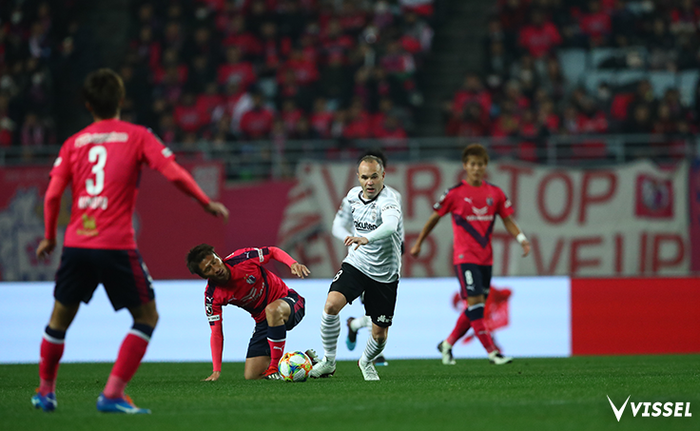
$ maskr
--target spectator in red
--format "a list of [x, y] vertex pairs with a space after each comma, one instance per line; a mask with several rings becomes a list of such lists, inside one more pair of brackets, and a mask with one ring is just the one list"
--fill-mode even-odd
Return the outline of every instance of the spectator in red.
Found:
[[160, 63], [161, 51], [161, 45], [155, 39], [153, 33], [153, 28], [149, 26], [143, 26], [141, 29], [137, 40], [132, 41], [131, 46], [139, 59], [139, 63], [146, 63], [151, 70], [155, 70]]
[[588, 12], [582, 14], [579, 18], [579, 26], [581, 31], [586, 37], [590, 47], [602, 46], [606, 44], [611, 33], [612, 25], [611, 16], [607, 13], [601, 10], [600, 0], [590, 0], [588, 3]]
[[540, 104], [537, 115], [537, 119], [539, 124], [541, 124], [548, 133], [549, 134], [558, 134], [560, 129], [561, 123], [560, 117], [554, 112], [554, 103], [550, 100], [545, 100]]
[[364, 27], [367, 22], [367, 17], [365, 12], [357, 7], [357, 0], [344, 0], [341, 9], [339, 16], [339, 21], [344, 33], [357, 36]]
[[262, 55], [262, 45], [260, 40], [251, 32], [246, 29], [243, 15], [238, 14], [231, 19], [226, 28], [225, 36], [222, 42], [222, 45], [227, 48], [233, 46], [239, 47], [244, 58], [258, 57]]
[[187, 80], [189, 71], [188, 66], [180, 61], [178, 53], [175, 49], [170, 48], [163, 51], [162, 63], [153, 70], [153, 81], [157, 84], [162, 82], [166, 74], [169, 69], [175, 69], [177, 73], [177, 79], [180, 85], [183, 85]]
[[278, 38], [277, 27], [274, 22], [270, 21], [262, 24], [261, 31], [262, 59], [262, 65], [259, 73], [261, 77], [274, 77], [278, 74], [278, 69], [288, 56], [292, 46], [291, 39], [287, 37]]
[[208, 124], [210, 120], [209, 114], [196, 105], [196, 99], [194, 94], [190, 92], [185, 92], [180, 103], [174, 108], [174, 121], [178, 128], [186, 133], [198, 133], [202, 127]]
[[684, 33], [692, 35], [696, 33], [700, 22], [700, 8], [694, 4], [693, 0], [680, 0], [680, 5], [671, 10], [671, 31], [677, 35]]
[[347, 63], [347, 58], [348, 52], [355, 46], [354, 41], [350, 36], [343, 34], [340, 22], [336, 19], [331, 19], [328, 24], [325, 32], [322, 32], [321, 39], [321, 45], [325, 60], [326, 63], [330, 63], [330, 61], [339, 57], [343, 64]]
[[303, 51], [298, 48], [293, 48], [290, 52], [288, 60], [278, 69], [278, 82], [282, 83], [284, 74], [287, 70], [291, 70], [295, 74], [296, 82], [300, 85], [307, 86], [317, 81], [319, 77], [319, 73], [315, 63], [307, 60], [304, 56]]
[[217, 82], [221, 85], [227, 85], [233, 82], [237, 83], [244, 89], [245, 89], [256, 80], [256, 75], [250, 62], [241, 60], [241, 56], [240, 49], [236, 47], [231, 47], [226, 50], [226, 62], [218, 67], [217, 72]]
[[374, 130], [374, 136], [382, 141], [382, 146], [387, 152], [405, 150], [407, 149], [407, 140], [408, 134], [402, 126], [397, 118], [389, 115], [380, 126], [379, 128]]
[[[34, 112], [28, 112], [24, 119], [24, 123], [20, 132], [20, 142], [22, 146], [28, 149], [31, 147], [42, 147], [40, 146], [55, 144], [55, 139], [45, 121], [42, 121]], [[31, 155], [31, 151], [27, 151], [26, 154]]]
[[274, 115], [270, 110], [263, 106], [263, 96], [256, 92], [251, 95], [253, 104], [252, 109], [245, 113], [242, 117], [240, 123], [240, 128], [244, 138], [250, 140], [257, 140], [268, 139], [272, 130]]
[[[213, 120], [216, 119], [222, 115], [225, 104], [225, 98], [219, 93], [219, 88], [216, 82], [210, 82], [205, 87], [204, 92], [197, 95], [196, 100], [196, 107], [200, 112], [208, 114]], [[214, 119], [214, 112], [221, 111], [218, 116]]]
[[325, 99], [321, 97], [314, 99], [313, 110], [310, 120], [312, 128], [319, 137], [323, 139], [329, 139], [331, 136], [331, 126], [333, 122], [334, 116], [333, 112], [327, 109], [327, 103]]
[[343, 130], [342, 136], [348, 139], [366, 139], [371, 137], [371, 124], [369, 115], [363, 108], [361, 101], [355, 100], [348, 111], [348, 115], [345, 126]]
[[412, 78], [415, 71], [415, 63], [412, 55], [403, 49], [399, 41], [392, 41], [387, 44], [385, 55], [380, 59], [380, 66], [390, 75], [394, 75], [402, 81], [404, 81]]
[[542, 12], [535, 10], [531, 15], [531, 23], [523, 27], [520, 31], [518, 41], [519, 45], [528, 51], [533, 58], [539, 59], [552, 52], [554, 48], [562, 43], [562, 39], [560, 34], [555, 25], [550, 21], [546, 21]]
[[490, 135], [494, 137], [500, 138], [518, 135], [520, 123], [520, 117], [515, 114], [515, 104], [511, 101], [507, 100], [502, 103], [502, 111], [501, 113], [492, 124]]
[[488, 91], [484, 88], [481, 80], [476, 73], [468, 73], [465, 77], [462, 86], [460, 90], [458, 90], [453, 99], [453, 110], [462, 111], [468, 103], [478, 103], [481, 107], [483, 115], [488, 116], [491, 110], [492, 101], [491, 96]]
[[284, 125], [285, 131], [287, 135], [293, 134], [296, 128], [296, 123], [305, 117], [304, 112], [298, 108], [294, 100], [292, 99], [285, 99], [282, 104], [281, 119]]

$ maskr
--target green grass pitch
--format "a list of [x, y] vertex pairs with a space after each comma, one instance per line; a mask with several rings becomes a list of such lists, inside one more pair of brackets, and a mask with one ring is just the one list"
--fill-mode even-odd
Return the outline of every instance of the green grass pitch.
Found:
[[[111, 364], [100, 363], [62, 364], [57, 387], [58, 409], [53, 414], [34, 410], [29, 400], [38, 382], [37, 365], [0, 365], [0, 429], [10, 431], [33, 430], [87, 430], [91, 431], [134, 430], [164, 431], [179, 430], [209, 431], [220, 430], [262, 431], [267, 430], [351, 430], [355, 431], [428, 430], [700, 430], [700, 355], [582, 357], [547, 359], [517, 358], [513, 365], [491, 366], [487, 360], [459, 360], [456, 366], [443, 366], [439, 360], [391, 360], [388, 367], [377, 367], [382, 381], [365, 383], [355, 362], [339, 362], [335, 377], [299, 383], [272, 381], [244, 381], [242, 363], [224, 363], [221, 380], [214, 382], [200, 382], [211, 373], [209, 363], [144, 363], [127, 389], [137, 405], [154, 410], [152, 415], [129, 416], [97, 413], [94, 403], [105, 383]], [[632, 401], [691, 402], [691, 418], [653, 418], [633, 417], [629, 404], [618, 424], [608, 401], [607, 394], [619, 408], [630, 394]]]

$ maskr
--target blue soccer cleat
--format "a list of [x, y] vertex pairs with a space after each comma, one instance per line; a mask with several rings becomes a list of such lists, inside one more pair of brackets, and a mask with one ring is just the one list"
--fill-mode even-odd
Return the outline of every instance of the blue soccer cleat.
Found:
[[140, 414], [150, 414], [152, 410], [139, 408], [135, 406], [131, 398], [125, 395], [124, 398], [108, 398], [103, 395], [105, 394], [100, 394], [97, 401], [97, 410], [101, 412], [110, 413]]
[[31, 398], [32, 405], [37, 409], [41, 408], [44, 412], [50, 412], [55, 410], [57, 406], [57, 401], [54, 393], [50, 393], [45, 396], [41, 395], [37, 389], [37, 393]]
[[355, 349], [357, 340], [357, 331], [354, 331], [351, 326], [351, 322], [355, 319], [353, 317], [349, 317], [347, 321], [348, 335], [346, 339], [346, 344], [347, 348], [351, 351]]

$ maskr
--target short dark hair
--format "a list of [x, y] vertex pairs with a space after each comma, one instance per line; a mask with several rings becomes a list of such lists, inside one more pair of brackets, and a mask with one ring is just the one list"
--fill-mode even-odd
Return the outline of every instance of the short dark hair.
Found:
[[211, 255], [215, 255], [214, 247], [208, 244], [203, 243], [196, 246], [189, 250], [187, 257], [187, 267], [190, 273], [198, 275], [201, 277], [204, 277], [201, 272], [199, 265], [207, 256]]
[[380, 166], [382, 171], [384, 171], [384, 164], [381, 158], [377, 156], [373, 155], [366, 155], [362, 157], [361, 157], [357, 164], [358, 166], [358, 173], [359, 171], [359, 165], [363, 162], [374, 162], [378, 164]]
[[469, 156], [474, 156], [480, 158], [484, 160], [487, 165], [489, 161], [489, 157], [487, 151], [481, 144], [476, 143], [468, 145], [463, 151], [462, 154], [462, 164], [467, 163]]
[[103, 68], [92, 72], [85, 79], [82, 91], [83, 98], [90, 106], [90, 108], [94, 115], [102, 119], [107, 119], [115, 117], [118, 113], [121, 102], [125, 95], [125, 90], [123, 82], [120, 76], [112, 70], [107, 68]]
[[387, 164], [387, 160], [385, 154], [379, 149], [370, 149], [365, 152], [358, 160], [358, 166], [365, 156], [374, 156], [380, 159], [384, 168], [386, 168]]

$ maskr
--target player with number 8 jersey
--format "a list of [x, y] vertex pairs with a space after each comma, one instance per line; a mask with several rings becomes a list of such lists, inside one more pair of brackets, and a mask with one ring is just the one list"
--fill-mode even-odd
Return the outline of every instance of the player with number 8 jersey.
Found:
[[102, 412], [119, 413], [150, 413], [148, 409], [137, 408], [124, 393], [124, 389], [135, 373], [143, 357], [158, 319], [151, 277], [136, 247], [133, 226], [133, 215], [141, 171], [144, 165], [157, 170], [186, 194], [196, 199], [208, 213], [228, 219], [228, 210], [221, 203], [211, 201], [186, 171], [175, 162], [172, 153], [146, 128], [121, 121], [118, 116], [124, 97], [124, 85], [119, 75], [108, 69], [100, 69], [88, 75], [82, 88], [86, 106], [93, 116], [94, 122], [67, 140], [62, 147], [54, 165], [44, 203], [45, 235], [36, 252], [39, 259], [51, 253], [56, 246], [57, 219], [64, 190], [70, 184], [72, 193], [71, 218], [67, 229], [59, 268], [56, 274], [55, 301], [53, 310], [41, 344], [39, 369], [40, 386], [31, 400], [35, 408], [51, 411], [56, 408], [55, 385], [60, 358], [63, 354], [65, 335], [82, 302], [88, 303], [98, 285], [103, 284], [114, 310], [127, 308], [135, 321], [121, 346], [118, 356], [103, 392], [98, 398], [97, 409]]

